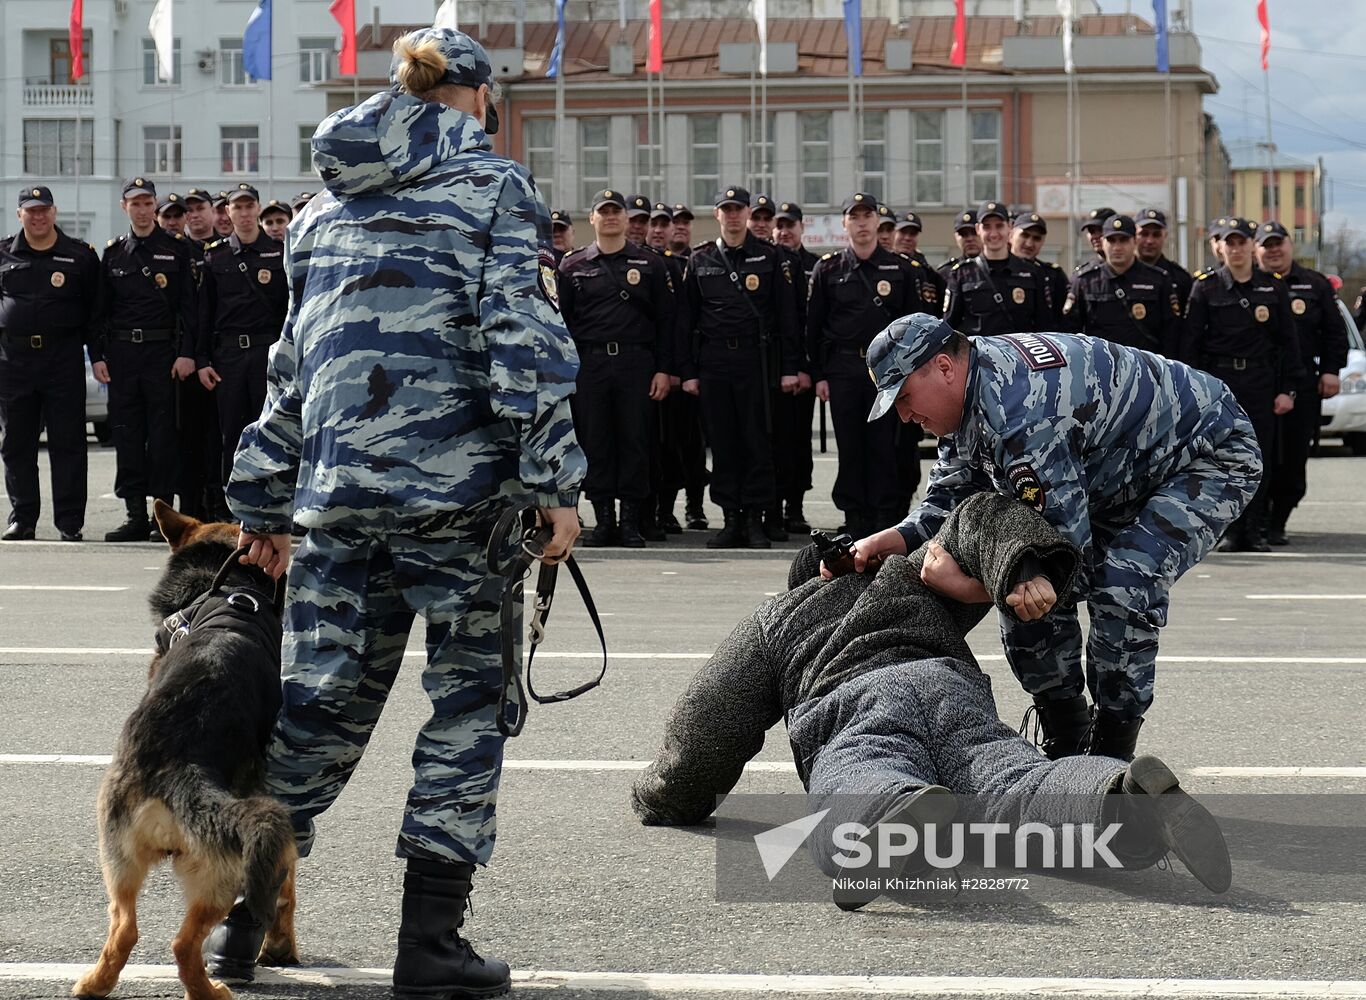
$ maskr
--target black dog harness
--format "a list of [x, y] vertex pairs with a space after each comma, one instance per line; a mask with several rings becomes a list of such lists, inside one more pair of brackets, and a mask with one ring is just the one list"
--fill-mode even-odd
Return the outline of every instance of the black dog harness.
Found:
[[250, 586], [224, 587], [227, 575], [239, 557], [249, 551], [245, 546], [234, 551], [215, 577], [209, 589], [184, 608], [165, 618], [157, 629], [155, 640], [158, 654], [165, 655], [174, 645], [192, 632], [207, 629], [223, 629], [250, 637], [272, 657], [278, 657], [282, 639], [281, 617], [285, 591], [283, 577], [276, 582], [274, 595], [268, 597]]
[[[535, 505], [522, 505], [509, 508], [498, 520], [489, 541], [486, 554], [491, 571], [505, 577], [500, 613], [503, 680], [497, 711], [497, 725], [503, 736], [516, 737], [522, 730], [526, 716], [527, 694], [540, 704], [568, 701], [600, 685], [607, 668], [607, 648], [598, 612], [581, 571], [571, 554], [565, 562], [598, 635], [602, 651], [602, 667], [595, 678], [570, 690], [544, 696], [535, 691], [531, 675], [535, 653], [544, 638], [544, 629], [553, 601], [558, 565], [540, 564], [529, 626], [530, 637], [526, 666], [526, 685], [523, 689], [520, 660], [516, 645], [519, 636], [518, 611], [524, 601], [525, 581], [553, 535], [549, 526], [539, 526]], [[504, 563], [502, 555], [509, 546], [515, 529], [520, 529], [516, 552]], [[516, 703], [515, 720], [509, 721], [509, 701]]]

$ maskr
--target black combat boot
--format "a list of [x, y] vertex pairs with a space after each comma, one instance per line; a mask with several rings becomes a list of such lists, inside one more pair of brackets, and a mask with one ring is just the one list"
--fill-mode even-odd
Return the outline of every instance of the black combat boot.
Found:
[[1150, 826], [1160, 846], [1175, 854], [1201, 883], [1215, 893], [1225, 893], [1231, 885], [1232, 871], [1227, 847], [1218, 824], [1209, 812], [1182, 789], [1175, 775], [1165, 763], [1153, 756], [1140, 756], [1131, 763], [1121, 779], [1121, 796], [1107, 795], [1107, 807], [1112, 800], [1119, 808], [1119, 817], [1122, 825]]
[[239, 899], [224, 920], [210, 932], [203, 945], [203, 954], [209, 974], [218, 979], [230, 982], [253, 982], [256, 964], [267, 932], [267, 926], [253, 916], [243, 900]]
[[773, 546], [765, 531], [763, 511], [759, 508], [750, 508], [743, 513], [747, 540], [747, 547], [753, 549], [769, 549]]
[[799, 496], [786, 502], [786, 511], [785, 526], [788, 532], [800, 536], [807, 536], [811, 530], [811, 526], [805, 518], [803, 510], [803, 498]]
[[458, 932], [463, 925], [472, 883], [473, 864], [427, 861], [410, 858], [407, 863], [397, 953], [393, 974], [393, 995], [396, 1000], [461, 1000], [500, 996], [510, 991], [510, 971], [506, 962], [482, 958]]
[[686, 497], [685, 512], [685, 518], [686, 528], [690, 530], [709, 530], [709, 523], [704, 510], [702, 490], [688, 492]]
[[763, 520], [763, 534], [771, 541], [786, 541], [791, 537], [785, 526], [782, 506], [779, 502], [765, 514]]
[[1087, 751], [1088, 755], [1111, 757], [1126, 761], [1133, 760], [1139, 731], [1143, 722], [1142, 718], [1129, 721], [1124, 721], [1105, 711], [1097, 710], [1091, 732], [1090, 743]]
[[592, 531], [583, 543], [587, 547], [606, 547], [618, 544], [617, 523], [615, 505], [615, 500], [592, 500], [596, 523]]
[[[1036, 735], [1036, 744], [1044, 755], [1053, 761], [1067, 756], [1080, 755], [1086, 753], [1088, 736], [1092, 721], [1090, 709], [1083, 694], [1054, 700], [1035, 694], [1032, 711], [1037, 717], [1039, 731]], [[1030, 713], [1026, 712], [1026, 722]]]
[[[639, 534], [645, 541], [654, 542], [660, 542], [668, 540], [666, 534], [659, 524], [657, 514], [657, 499], [653, 496], [648, 496], [644, 503], [632, 504], [638, 512], [636, 519]], [[625, 504], [623, 500], [623, 508], [622, 521], [626, 520], [624, 510]]]
[[639, 528], [642, 512], [640, 505], [636, 502], [623, 500], [621, 504], [619, 527], [619, 538], [621, 547], [638, 548], [645, 548], [646, 540]]
[[1266, 528], [1264, 521], [1259, 520], [1249, 526], [1246, 535], [1246, 549], [1253, 552], [1266, 553], [1271, 551]]
[[666, 535], [682, 533], [683, 527], [675, 515], [674, 510], [678, 494], [677, 490], [661, 492], [658, 497], [657, 510], [657, 523]]
[[749, 544], [743, 512], [736, 510], [723, 510], [724, 528], [705, 543], [708, 549], [745, 548]]
[[1278, 547], [1290, 545], [1286, 529], [1286, 522], [1282, 520], [1271, 524], [1267, 532], [1267, 541], [1269, 545]]
[[105, 534], [105, 542], [118, 542], [147, 541], [149, 533], [149, 520], [144, 498], [125, 499], [126, 521], [117, 528]]

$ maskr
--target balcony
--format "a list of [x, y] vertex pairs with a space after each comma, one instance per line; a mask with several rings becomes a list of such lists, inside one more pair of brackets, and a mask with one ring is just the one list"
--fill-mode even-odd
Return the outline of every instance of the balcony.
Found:
[[93, 88], [87, 85], [73, 84], [25, 84], [23, 88], [23, 104], [27, 108], [55, 109], [78, 109], [93, 108]]

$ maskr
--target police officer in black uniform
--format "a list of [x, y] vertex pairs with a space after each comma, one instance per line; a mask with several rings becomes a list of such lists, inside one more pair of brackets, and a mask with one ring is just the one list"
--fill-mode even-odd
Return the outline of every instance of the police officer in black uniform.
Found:
[[287, 234], [287, 230], [294, 214], [290, 204], [279, 199], [272, 199], [260, 206], [259, 222], [261, 227], [271, 238], [283, 243]]
[[[1253, 264], [1253, 242], [1257, 225], [1239, 217], [1228, 219], [1223, 238], [1224, 265], [1212, 272], [1197, 272], [1189, 303], [1180, 360], [1209, 372], [1228, 384], [1252, 423], [1264, 460], [1264, 474], [1256, 495], [1219, 544], [1220, 551], [1269, 551], [1266, 532], [1266, 506], [1273, 469], [1276, 417], [1290, 412], [1297, 404], [1297, 387], [1306, 381], [1289, 294], [1284, 282]], [[1317, 406], [1317, 399], [1310, 399], [1308, 405]]]
[[157, 210], [157, 220], [159, 225], [169, 234], [173, 236], [183, 233], [186, 215], [185, 205], [179, 193], [170, 192], [158, 201]]
[[1041, 259], [1040, 255], [1047, 235], [1047, 223], [1037, 212], [1020, 212], [1012, 219], [1010, 244], [1011, 252], [1022, 259], [1033, 262], [1041, 268], [1048, 284], [1050, 302], [1053, 307], [1055, 321], [1058, 329], [1065, 329], [1062, 311], [1071, 285], [1064, 269], [1055, 263]]
[[838, 470], [833, 492], [834, 504], [844, 512], [846, 529], [856, 537], [865, 537], [904, 518], [906, 511], [897, 474], [896, 435], [899, 420], [893, 412], [871, 423], [866, 420], [877, 390], [868, 377], [866, 357], [870, 341], [895, 319], [922, 310], [923, 267], [913, 259], [884, 249], [877, 240], [876, 198], [861, 191], [846, 199], [842, 207], [849, 247], [821, 258], [813, 272], [807, 318], [807, 343], [816, 377], [816, 394], [830, 406], [838, 448]]
[[671, 207], [673, 227], [670, 238], [669, 248], [675, 255], [685, 259], [690, 256], [692, 247], [691, 228], [695, 217], [688, 206], [683, 203], [674, 203]]
[[182, 199], [186, 215], [184, 235], [195, 244], [202, 255], [202, 247], [218, 237], [214, 228], [215, 212], [213, 206], [213, 196], [205, 189], [194, 187], [189, 190]]
[[1268, 542], [1273, 545], [1288, 545], [1286, 527], [1289, 516], [1306, 493], [1306, 464], [1321, 414], [1320, 399], [1335, 396], [1340, 389], [1340, 370], [1347, 364], [1348, 332], [1337, 303], [1336, 291], [1323, 274], [1296, 263], [1291, 235], [1281, 223], [1273, 221], [1259, 225], [1255, 241], [1260, 269], [1278, 276], [1287, 286], [1305, 376], [1296, 388], [1296, 406], [1279, 418], [1278, 437], [1269, 496]]
[[950, 257], [936, 269], [947, 285], [948, 276], [953, 267], [960, 262], [978, 256], [983, 250], [977, 227], [978, 218], [976, 210], [966, 209], [955, 218], [954, 238], [958, 249], [958, 254]]
[[1156, 208], [1143, 208], [1134, 216], [1137, 227], [1137, 250], [1139, 259], [1144, 263], [1163, 270], [1173, 283], [1181, 310], [1184, 316], [1194, 278], [1186, 269], [1165, 256], [1165, 244], [1168, 230], [1165, 213]]
[[1045, 331], [1053, 325], [1053, 311], [1044, 273], [1038, 265], [1015, 256], [1009, 249], [1009, 227], [1005, 206], [996, 202], [986, 202], [977, 213], [977, 232], [983, 248], [981, 255], [958, 261], [948, 273], [944, 317], [951, 326], [970, 336]]
[[[682, 461], [685, 496], [685, 525], [688, 530], [708, 530], [710, 526], [704, 507], [705, 489], [710, 479], [699, 402], [696, 396], [682, 391], [670, 394], [665, 406], [673, 412], [672, 425], [677, 435], [676, 446]], [[671, 205], [672, 225], [668, 248], [675, 258], [686, 263], [692, 252], [691, 230], [695, 215], [685, 203], [675, 203]], [[676, 357], [680, 365], [690, 349], [690, 332], [679, 327]]]
[[139, 176], [124, 183], [121, 204], [130, 221], [130, 232], [107, 243], [100, 267], [104, 312], [104, 349], [109, 379], [109, 406], [117, 464], [115, 494], [125, 502], [126, 522], [104, 536], [110, 542], [158, 540], [162, 537], [148, 518], [147, 499], [154, 496], [172, 504], [177, 487], [179, 462], [175, 407], [175, 380], [192, 377], [198, 321], [196, 275], [192, 246], [183, 236], [170, 236], [155, 224], [155, 185]]
[[627, 240], [639, 247], [644, 247], [648, 245], [648, 233], [650, 220], [653, 210], [653, 205], [650, 199], [640, 194], [627, 197]]
[[56, 210], [50, 189], [41, 185], [21, 188], [18, 199], [19, 232], [0, 241], [0, 453], [11, 511], [2, 538], [6, 541], [33, 539], [41, 509], [38, 458], [40, 432], [46, 424], [52, 490], [53, 520], [63, 541], [81, 541], [87, 497], [87, 458], [85, 434], [85, 346], [90, 345], [93, 359], [101, 361], [95, 338], [99, 298], [99, 258], [92, 247], [65, 234], [56, 224]]
[[895, 252], [897, 213], [887, 204], [879, 202], [876, 209], [878, 218], [877, 233], [877, 242], [880, 248], [890, 252]]
[[[673, 291], [667, 267], [661, 257], [626, 239], [627, 198], [609, 188], [595, 195], [589, 221], [596, 233], [596, 242], [567, 254], [559, 267], [560, 308], [580, 355], [575, 416], [577, 434], [589, 464], [583, 488], [595, 511], [596, 526], [584, 544], [599, 546], [619, 544], [635, 548], [646, 545], [639, 529], [642, 504], [649, 490], [650, 437], [656, 425], [653, 404], [670, 394], [669, 373], [672, 369]], [[622, 501], [619, 522], [615, 505]]]
[[235, 227], [231, 236], [208, 244], [203, 255], [196, 361], [200, 383], [215, 395], [221, 435], [219, 450], [223, 477], [229, 476], [242, 429], [259, 418], [265, 400], [269, 351], [282, 332], [288, 301], [283, 256], [284, 244], [270, 237], [259, 225], [259, 194], [251, 184], [239, 183], [229, 194], [228, 211]]
[[1207, 247], [1211, 261], [1204, 270], [1211, 272], [1218, 269], [1223, 263], [1223, 240], [1228, 230], [1230, 219], [1224, 216], [1211, 221], [1207, 230]]
[[800, 348], [796, 341], [795, 295], [789, 265], [777, 247], [759, 240], [748, 232], [749, 192], [732, 185], [719, 192], [714, 209], [722, 233], [714, 242], [695, 245], [685, 274], [683, 302], [685, 306], [684, 329], [689, 332], [690, 349], [682, 370], [684, 391], [699, 395], [704, 425], [713, 456], [711, 491], [713, 501], [724, 510], [725, 527], [706, 544], [711, 548], [770, 548], [772, 543], [764, 533], [763, 517], [776, 501], [770, 434], [772, 419], [770, 392], [775, 385], [791, 393], [798, 385]]
[[[674, 425], [677, 402], [687, 394], [681, 392], [681, 380], [675, 371], [670, 371], [670, 393], [652, 406], [654, 428], [651, 435], [650, 490], [641, 508], [640, 534], [647, 541], [664, 541], [668, 534], [681, 533], [683, 529], [674, 512], [678, 492], [684, 487], [685, 479], [679, 436]], [[664, 260], [672, 289], [681, 288], [685, 260], [673, 254], [668, 245], [672, 232], [672, 209], [664, 202], [655, 202], [652, 207], [648, 225], [646, 249]], [[671, 294], [669, 298], [670, 356], [676, 359], [679, 353], [677, 342], [677, 311]]]
[[1116, 213], [1114, 209], [1107, 207], [1102, 207], [1091, 210], [1079, 226], [1080, 232], [1087, 237], [1095, 255], [1093, 259], [1080, 260], [1074, 272], [1093, 265], [1104, 258], [1103, 241], [1103, 231], [1106, 220]]
[[557, 268], [566, 253], [573, 249], [574, 234], [572, 218], [566, 210], [554, 210], [550, 213], [552, 230], [552, 250]]
[[943, 275], [931, 266], [923, 253], [919, 251], [918, 241], [923, 229], [922, 221], [915, 211], [906, 211], [897, 224], [895, 250], [911, 258], [921, 265], [922, 291], [923, 304], [919, 311], [936, 316], [941, 315], [947, 283]]
[[1103, 248], [1107, 258], [1096, 266], [1085, 269], [1074, 277], [1062, 310], [1067, 331], [1080, 333], [1175, 358], [1181, 349], [1181, 311], [1174, 287], [1166, 273], [1137, 260], [1134, 220], [1124, 215], [1113, 215], [1106, 220]]

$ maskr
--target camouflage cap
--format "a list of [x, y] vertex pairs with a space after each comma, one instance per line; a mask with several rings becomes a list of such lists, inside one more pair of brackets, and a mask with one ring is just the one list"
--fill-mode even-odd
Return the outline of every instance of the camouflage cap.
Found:
[[[493, 87], [493, 77], [490, 59], [484, 47], [465, 33], [447, 28], [430, 27], [417, 30], [405, 36], [405, 40], [413, 44], [421, 44], [428, 41], [434, 41], [447, 61], [446, 70], [438, 85], [454, 84], [478, 89], [482, 85]], [[495, 105], [490, 101], [486, 106], [485, 134], [495, 135], [499, 129], [499, 120]], [[397, 72], [402, 60], [396, 53], [391, 61], [390, 81], [393, 86], [398, 86]]]
[[891, 410], [905, 378], [943, 349], [954, 336], [954, 329], [943, 320], [925, 313], [915, 313], [895, 320], [874, 338], [867, 351], [867, 364], [878, 393], [868, 416], [868, 422], [875, 421]]

